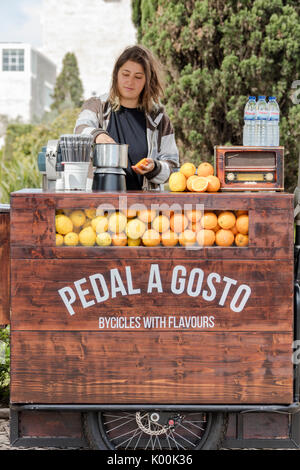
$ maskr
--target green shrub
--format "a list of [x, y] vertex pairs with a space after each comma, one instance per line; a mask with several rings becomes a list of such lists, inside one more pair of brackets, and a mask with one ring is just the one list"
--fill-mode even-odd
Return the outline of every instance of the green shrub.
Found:
[[9, 335], [10, 331], [9, 326], [4, 329], [0, 329], [0, 404], [5, 404], [6, 406], [9, 402], [9, 383], [10, 379], [9, 375], [10, 367], [10, 356]]

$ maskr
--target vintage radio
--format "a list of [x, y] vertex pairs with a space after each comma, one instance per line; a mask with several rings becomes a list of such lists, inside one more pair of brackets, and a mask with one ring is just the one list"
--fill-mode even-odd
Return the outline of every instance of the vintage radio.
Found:
[[284, 191], [284, 147], [255, 147], [239, 146], [235, 147], [225, 146], [216, 146], [214, 150], [214, 155], [215, 173], [221, 181], [221, 191]]

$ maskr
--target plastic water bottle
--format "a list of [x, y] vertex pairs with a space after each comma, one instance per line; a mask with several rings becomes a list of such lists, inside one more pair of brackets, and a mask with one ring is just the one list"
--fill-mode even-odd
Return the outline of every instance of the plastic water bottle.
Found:
[[266, 101], [266, 96], [259, 96], [258, 99], [256, 109], [256, 113], [255, 136], [255, 146], [267, 146], [267, 132], [268, 110], [268, 105]]
[[279, 106], [276, 100], [276, 97], [269, 97], [268, 102], [268, 113], [269, 115], [267, 124], [268, 132], [268, 141], [267, 145], [270, 146], [279, 146], [279, 129], [280, 111]]
[[244, 111], [244, 117], [243, 140], [243, 145], [246, 146], [251, 146], [255, 145], [254, 141], [255, 135], [255, 131], [256, 109], [256, 98], [253, 96], [249, 96], [248, 102], [246, 104]]

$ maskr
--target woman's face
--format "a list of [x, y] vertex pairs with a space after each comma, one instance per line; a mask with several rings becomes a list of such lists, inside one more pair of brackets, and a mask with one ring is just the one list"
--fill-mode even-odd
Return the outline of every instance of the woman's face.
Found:
[[117, 80], [118, 89], [120, 97], [120, 101], [123, 106], [128, 107], [136, 107], [138, 103], [140, 95], [144, 87], [146, 78], [144, 70], [142, 66], [138, 63], [131, 61], [126, 61], [123, 65], [118, 71]]

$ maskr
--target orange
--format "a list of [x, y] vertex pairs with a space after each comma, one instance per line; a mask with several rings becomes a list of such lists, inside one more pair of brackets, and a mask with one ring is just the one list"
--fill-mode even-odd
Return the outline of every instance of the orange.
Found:
[[244, 214], [248, 215], [248, 211], [246, 210], [236, 210], [235, 213], [236, 217], [241, 216], [239, 215], [244, 215]]
[[201, 222], [200, 221], [198, 222], [192, 222], [190, 227], [188, 228], [190, 228], [195, 232], [197, 232], [203, 229]]
[[221, 228], [226, 229], [230, 229], [235, 226], [236, 218], [233, 212], [229, 211], [224, 211], [220, 213], [218, 217], [218, 223]]
[[152, 229], [148, 229], [150, 230], [146, 230], [142, 237], [142, 241], [145, 246], [156, 246], [160, 244], [160, 234], [156, 231]]
[[192, 163], [186, 162], [188, 163], [184, 163], [180, 168], [180, 172], [187, 178], [188, 178], [196, 173], [196, 168], [194, 164]]
[[248, 234], [249, 226], [249, 216], [244, 214], [237, 217], [236, 223], [236, 227], [239, 233], [241, 233], [245, 235]]
[[198, 167], [197, 171], [197, 175], [200, 176], [207, 177], [205, 176], [213, 175], [214, 173], [214, 169], [212, 165], [208, 162], [202, 162]]
[[215, 233], [213, 230], [209, 229], [202, 229], [196, 234], [197, 242], [200, 246], [212, 246], [215, 242]]
[[207, 213], [206, 211], [201, 219], [201, 224], [203, 228], [208, 229], [215, 229], [213, 228], [217, 226], [218, 220], [216, 214], [213, 212], [208, 211]]
[[188, 225], [188, 219], [184, 214], [178, 213], [176, 213], [172, 215], [170, 219], [170, 226], [173, 231], [179, 233], [184, 231]]
[[192, 191], [199, 192], [204, 192], [207, 190], [208, 186], [209, 183], [207, 178], [206, 177], [198, 176], [197, 177], [191, 181], [191, 185]]
[[140, 161], [133, 166], [137, 167], [140, 167], [142, 165], [146, 165], [147, 163], [147, 158], [144, 158], [140, 160]]
[[175, 192], [180, 192], [185, 190], [187, 182], [186, 183], [186, 178], [183, 173], [181, 173], [180, 171], [178, 172], [171, 173], [171, 174], [169, 178], [169, 185], [170, 191]]
[[216, 233], [216, 244], [220, 246], [230, 246], [233, 244], [234, 240], [234, 236], [231, 230], [225, 229], [221, 229], [217, 232]]
[[193, 223], [200, 221], [201, 217], [203, 216], [203, 212], [199, 210], [188, 210], [187, 212], [186, 210], [186, 215], [190, 222], [191, 221]]
[[235, 237], [235, 244], [240, 247], [242, 247], [247, 246], [249, 241], [248, 236], [240, 233], [236, 233], [238, 234]]
[[209, 175], [208, 177], [207, 175], [208, 184], [207, 191], [210, 192], [217, 192], [220, 188], [220, 181], [218, 177], [213, 175]]
[[153, 221], [156, 215], [156, 211], [154, 210], [149, 209], [145, 209], [145, 210], [138, 211], [138, 218], [145, 223], [149, 223]]
[[195, 244], [196, 240], [196, 233], [191, 230], [187, 229], [179, 234], [179, 241], [180, 245], [185, 246], [191, 246]]
[[164, 246], [175, 246], [178, 242], [178, 235], [174, 232], [170, 230], [169, 230], [161, 234], [161, 241]]
[[237, 235], [238, 231], [236, 227], [236, 223], [231, 229], [232, 233], [235, 235]]
[[160, 215], [156, 217], [155, 218], [152, 223], [152, 227], [155, 231], [160, 232], [160, 233], [165, 232], [169, 229], [170, 225], [170, 221], [168, 217], [164, 215]]
[[198, 176], [197, 175], [193, 175], [189, 177], [186, 182], [187, 186], [187, 188], [189, 191], [193, 191], [192, 190], [191, 184], [193, 180], [198, 178]]
[[119, 232], [121, 233], [115, 233], [111, 235], [111, 237], [112, 245], [117, 246], [123, 246], [127, 245], [127, 237], [125, 233], [123, 232]]

